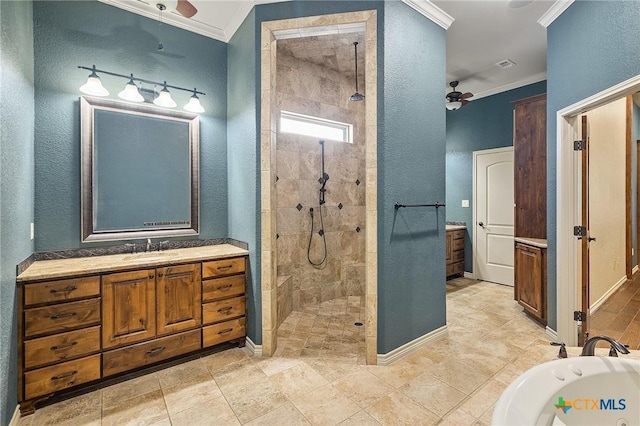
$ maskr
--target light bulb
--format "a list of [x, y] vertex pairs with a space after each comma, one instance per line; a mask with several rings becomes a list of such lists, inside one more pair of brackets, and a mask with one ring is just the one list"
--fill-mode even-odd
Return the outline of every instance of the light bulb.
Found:
[[159, 106], [164, 107], [172, 107], [172, 108], [177, 106], [176, 102], [172, 98], [170, 93], [168, 90], [165, 82], [163, 88], [159, 94], [154, 100], [153, 103]]
[[200, 103], [200, 101], [196, 93], [196, 91], [194, 88], [194, 93], [189, 100], [189, 101], [183, 108], [188, 111], [196, 113], [203, 113], [206, 111], [205, 110]]
[[462, 106], [462, 102], [458, 101], [453, 101], [449, 102], [445, 102], [447, 103], [445, 105], [447, 110], [453, 111], [458, 109]]
[[79, 88], [80, 91], [86, 94], [96, 96], [108, 96], [109, 94], [108, 90], [102, 86], [100, 79], [95, 70], [95, 65], [92, 72], [88, 78], [86, 83]]

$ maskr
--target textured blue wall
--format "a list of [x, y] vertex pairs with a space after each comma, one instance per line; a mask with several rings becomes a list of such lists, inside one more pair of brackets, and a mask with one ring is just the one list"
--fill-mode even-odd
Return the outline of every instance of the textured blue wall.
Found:
[[248, 242], [250, 266], [248, 280], [248, 315], [247, 332], [250, 339], [255, 343], [260, 344], [262, 340], [261, 320], [262, 315], [260, 277], [260, 234], [259, 230], [260, 210], [259, 155], [260, 145], [258, 136], [260, 132], [256, 111], [259, 93], [256, 89], [256, 79], [260, 78], [259, 62], [256, 57], [256, 50], [260, 48], [256, 42], [255, 9], [247, 17], [228, 44], [228, 104], [227, 108], [228, 144], [227, 158], [228, 176], [228, 192], [230, 196], [228, 201], [229, 237]]
[[640, 2], [632, 1], [576, 1], [547, 28], [547, 81], [548, 95], [547, 99], [548, 183], [547, 195], [548, 199], [548, 326], [553, 329], [557, 328], [556, 277], [557, 265], [556, 224], [556, 134], [557, 128], [556, 111], [630, 78], [640, 73], [640, 56], [638, 52], [640, 36]]
[[[79, 87], [86, 79], [88, 71], [78, 69], [77, 65], [92, 66], [123, 74], [133, 73], [139, 77], [189, 88], [194, 86], [207, 94], [200, 99], [207, 112], [201, 115], [200, 166], [200, 238], [227, 237], [226, 109], [227, 83], [226, 44], [149, 19], [94, 1], [40, 1], [34, 3], [35, 47], [35, 209], [36, 251], [80, 248], [80, 138]], [[102, 81], [115, 100], [126, 80], [102, 75]], [[187, 102], [189, 94], [174, 89], [171, 93], [180, 106]], [[164, 52], [156, 51], [160, 35], [164, 44]]]
[[[511, 102], [546, 92], [546, 82], [542, 81], [470, 102], [465, 107], [455, 111], [446, 111], [446, 221], [467, 222], [467, 234], [465, 238], [465, 271], [473, 272], [472, 242], [473, 236], [473, 151], [504, 147], [513, 146], [513, 107]], [[470, 200], [469, 208], [461, 208], [462, 199]]]
[[34, 245], [30, 239], [30, 224], [33, 220], [34, 176], [33, 146], [34, 134], [33, 31], [32, 8], [31, 2], [2, 1], [0, 5], [0, 27], [2, 28], [0, 42], [0, 128], [0, 180], [1, 184], [0, 217], [0, 424], [8, 426], [17, 405], [17, 327], [15, 280], [16, 276], [16, 265], [32, 253]]
[[445, 213], [443, 209], [419, 208], [393, 209], [396, 201], [409, 204], [442, 202], [445, 198], [445, 110], [443, 106], [442, 89], [445, 85], [445, 31], [401, 2], [385, 2], [384, 27], [384, 67], [381, 75], [381, 107], [384, 112], [378, 120], [379, 147], [378, 173], [379, 195], [378, 210], [379, 224], [378, 353], [386, 353], [445, 324]]

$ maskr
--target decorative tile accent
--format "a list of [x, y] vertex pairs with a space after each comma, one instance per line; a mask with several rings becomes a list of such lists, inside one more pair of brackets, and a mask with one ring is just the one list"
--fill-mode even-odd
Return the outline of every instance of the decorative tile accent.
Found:
[[355, 181], [356, 185], [360, 185], [361, 181], [358, 179]]
[[318, 234], [321, 236], [325, 235], [324, 234], [324, 232], [322, 229], [318, 231]]
[[339, 203], [337, 207], [341, 210], [343, 208], [343, 204], [341, 203]]
[[319, 178], [318, 181], [321, 185], [323, 183], [323, 179], [321, 178]]
[[276, 239], [279, 239], [280, 235], [279, 237], [279, 234], [276, 234]]
[[299, 203], [298, 204], [296, 207], [297, 210], [300, 211], [302, 211], [300, 210], [304, 207]]
[[279, 176], [276, 175], [276, 179], [275, 179], [277, 183], [279, 180]]
[[355, 230], [357, 230], [355, 231], [359, 233], [361, 230], [362, 229], [358, 226], [358, 228], [357, 226]]

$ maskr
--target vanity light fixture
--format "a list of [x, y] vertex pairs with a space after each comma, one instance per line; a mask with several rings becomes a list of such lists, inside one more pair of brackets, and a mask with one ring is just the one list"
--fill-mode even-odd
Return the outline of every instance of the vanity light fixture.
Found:
[[133, 102], [144, 102], [144, 97], [140, 93], [136, 84], [133, 79], [133, 74], [131, 74], [131, 78], [122, 91], [118, 93], [118, 97]]
[[191, 93], [192, 95], [189, 101], [184, 107], [185, 110], [196, 113], [204, 113], [205, 110], [200, 103], [198, 95], [205, 95], [205, 93], [198, 91], [195, 87], [194, 90], [167, 84], [166, 81], [160, 82], [134, 77], [133, 74], [128, 75], [120, 74], [98, 69], [93, 65], [92, 67], [78, 66], [81, 69], [92, 71], [86, 83], [80, 87], [80, 91], [87, 94], [95, 96], [109, 96], [108, 90], [103, 87], [97, 73], [106, 74], [111, 76], [120, 77], [128, 80], [123, 90], [118, 93], [119, 97], [128, 101], [137, 102], [144, 102], [145, 98], [140, 92], [145, 90], [137, 86], [136, 82], [154, 85], [163, 87], [152, 103], [162, 107], [172, 108], [177, 106], [170, 93], [168, 88], [184, 91]]
[[91, 68], [81, 67], [84, 69], [88, 69], [92, 71], [88, 78], [86, 83], [79, 88], [80, 91], [86, 94], [97, 96], [108, 96], [109, 94], [108, 90], [102, 86], [100, 78], [96, 73], [95, 65]]
[[190, 112], [198, 113], [202, 113], [205, 111], [201, 104], [199, 99], [196, 93], [196, 89], [194, 88], [193, 94], [189, 100], [189, 102], [182, 108]]
[[177, 106], [176, 102], [173, 99], [167, 87], [166, 81], [165, 80], [163, 87], [158, 96], [154, 99], [153, 103], [159, 106], [166, 107], [170, 107], [172, 108]]

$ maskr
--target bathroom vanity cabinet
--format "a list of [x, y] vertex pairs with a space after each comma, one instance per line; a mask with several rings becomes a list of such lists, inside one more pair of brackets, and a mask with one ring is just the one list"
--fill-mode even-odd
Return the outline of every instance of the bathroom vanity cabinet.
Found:
[[116, 255], [71, 259], [37, 261], [18, 276], [19, 380], [18, 389], [21, 412], [27, 414], [34, 411], [36, 403], [54, 396], [100, 385], [105, 380], [143, 369], [148, 366], [197, 354], [204, 349], [227, 342], [234, 342], [243, 347], [246, 336], [246, 251], [230, 245], [219, 245], [167, 251], [147, 261], [142, 252], [140, 257]]
[[523, 307], [524, 311], [544, 325], [546, 325], [547, 318], [546, 305], [547, 294], [546, 247], [527, 244], [523, 242], [515, 242], [515, 267], [514, 292], [516, 301]]
[[446, 275], [447, 277], [464, 273], [464, 263], [465, 259], [464, 248], [465, 228], [460, 229], [448, 229], [446, 232]]

